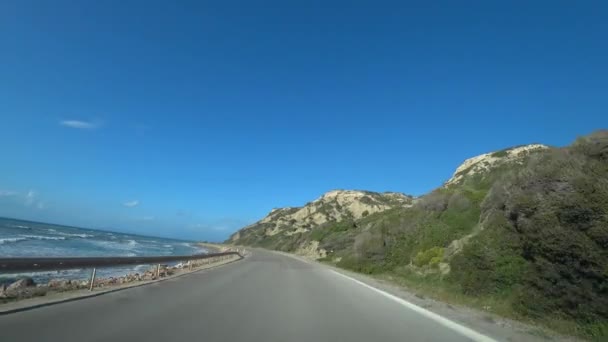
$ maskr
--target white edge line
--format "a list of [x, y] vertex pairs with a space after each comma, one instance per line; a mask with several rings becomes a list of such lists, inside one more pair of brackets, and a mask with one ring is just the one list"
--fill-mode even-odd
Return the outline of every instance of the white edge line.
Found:
[[497, 341], [487, 336], [481, 334], [471, 329], [454, 322], [439, 315], [416, 305], [396, 296], [376, 288], [358, 280], [343, 274], [334, 270], [329, 270], [333, 273], [374, 291], [408, 308], [442, 325], [457, 332], [462, 335], [475, 341], [482, 342], [497, 342]]

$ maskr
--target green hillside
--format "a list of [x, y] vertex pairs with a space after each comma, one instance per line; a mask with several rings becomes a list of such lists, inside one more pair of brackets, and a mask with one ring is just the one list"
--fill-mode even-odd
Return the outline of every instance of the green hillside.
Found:
[[232, 238], [231, 242], [296, 252], [304, 246], [313, 246], [319, 253], [318, 258], [344, 268], [388, 278], [442, 299], [481, 307], [510, 317], [544, 323], [559, 331], [597, 339], [608, 338], [608, 184], [608, 131], [601, 131], [579, 139], [566, 148], [515, 148], [488, 154], [466, 162], [450, 181], [425, 196], [359, 217], [344, 217], [308, 227], [290, 235], [280, 234], [269, 236], [262, 233], [264, 223], [247, 228]]

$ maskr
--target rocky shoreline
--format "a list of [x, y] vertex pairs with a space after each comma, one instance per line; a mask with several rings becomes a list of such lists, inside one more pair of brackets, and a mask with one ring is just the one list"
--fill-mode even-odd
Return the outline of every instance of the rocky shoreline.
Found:
[[[127, 284], [143, 283], [169, 277], [174, 275], [183, 274], [195, 271], [202, 267], [220, 262], [226, 260], [236, 258], [232, 255], [227, 255], [197, 260], [193, 260], [188, 263], [180, 263], [174, 266], [162, 265], [152, 265], [149, 270], [142, 273], [136, 272], [117, 277], [95, 278], [92, 289], [105, 289], [119, 286]], [[12, 283], [0, 285], [0, 305], [6, 303], [13, 302], [18, 300], [45, 296], [54, 293], [88, 289], [90, 288], [90, 280], [76, 279], [51, 279], [46, 283], [38, 284], [30, 277], [22, 277]], [[221, 251], [231, 251], [226, 248]]]

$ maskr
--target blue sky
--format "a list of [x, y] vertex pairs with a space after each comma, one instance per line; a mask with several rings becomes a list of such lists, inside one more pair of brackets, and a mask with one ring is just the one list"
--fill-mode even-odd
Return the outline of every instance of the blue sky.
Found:
[[608, 8], [604, 1], [419, 2], [245, 1], [39, 1], [3, 1], [0, 5], [0, 166], [0, 215], [74, 225], [194, 239], [221, 240], [236, 229], [263, 217], [272, 207], [302, 205], [329, 190], [338, 188], [404, 192], [419, 195], [438, 187], [468, 157], [514, 145], [537, 142], [560, 146], [606, 125], [608, 98]]

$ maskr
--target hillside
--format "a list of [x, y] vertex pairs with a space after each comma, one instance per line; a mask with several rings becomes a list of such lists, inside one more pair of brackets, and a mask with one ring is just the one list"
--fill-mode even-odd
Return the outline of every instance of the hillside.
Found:
[[336, 223], [353, 222], [369, 215], [379, 213], [390, 209], [410, 207], [412, 203], [412, 197], [399, 193], [378, 193], [366, 191], [346, 190], [335, 190], [326, 193], [319, 198], [301, 207], [274, 209], [263, 219], [252, 225], [244, 228], [231, 236], [229, 242], [247, 245], [252, 245], [293, 252], [297, 252], [304, 255], [322, 257], [326, 255], [327, 249], [319, 246], [318, 231], [331, 231]]
[[578, 139], [569, 147], [555, 148], [539, 145], [526, 145], [486, 154], [466, 160], [444, 185], [417, 199], [405, 196], [400, 201], [378, 202], [375, 211], [367, 209], [367, 214], [350, 212], [351, 206], [329, 205], [330, 219], [322, 220], [319, 214], [331, 200], [322, 198], [302, 208], [276, 210], [263, 220], [234, 234], [230, 242], [277, 249], [309, 255], [360, 272], [391, 276], [410, 286], [423, 288], [435, 294], [439, 293], [458, 301], [484, 307], [504, 315], [542, 322], [558, 330], [587, 337], [608, 337], [608, 185], [608, 131], [601, 131]]

